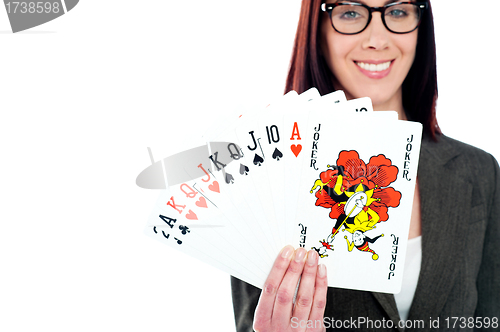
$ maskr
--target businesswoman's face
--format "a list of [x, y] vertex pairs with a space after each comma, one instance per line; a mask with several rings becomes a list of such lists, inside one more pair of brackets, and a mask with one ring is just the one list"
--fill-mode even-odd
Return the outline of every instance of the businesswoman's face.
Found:
[[[372, 11], [370, 20], [370, 10], [361, 5], [373, 7], [377, 6], [382, 7], [388, 3], [383, 0], [366, 0], [362, 1], [351, 1], [352, 5], [340, 5], [334, 1], [327, 1], [326, 5], [337, 4], [330, 13], [324, 12], [322, 18], [320, 30], [321, 36], [321, 51], [327, 63], [335, 78], [333, 83], [335, 88], [344, 91], [348, 99], [358, 98], [367, 96], [371, 98], [375, 109], [395, 110], [397, 105], [402, 105], [402, 84], [412, 66], [415, 56], [418, 32], [419, 8], [413, 5], [387, 5], [384, 13]], [[396, 33], [388, 30], [399, 32], [407, 33]]]

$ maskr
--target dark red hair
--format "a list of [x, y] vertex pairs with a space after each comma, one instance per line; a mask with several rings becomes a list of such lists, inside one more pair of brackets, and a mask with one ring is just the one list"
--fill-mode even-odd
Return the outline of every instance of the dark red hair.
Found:
[[[404, 109], [408, 120], [423, 123], [424, 133], [435, 139], [441, 132], [437, 123], [435, 107], [438, 94], [437, 88], [436, 55], [433, 18], [430, 0], [424, 0], [428, 5], [428, 9], [424, 10], [418, 32], [417, 48], [414, 62], [403, 84], [402, 95]], [[320, 41], [321, 7], [322, 0], [303, 0], [295, 40], [289, 71], [286, 83], [285, 93], [292, 90], [301, 93], [313, 87], [317, 88], [321, 96], [334, 91], [332, 73], [327, 65], [325, 60], [321, 53]]]

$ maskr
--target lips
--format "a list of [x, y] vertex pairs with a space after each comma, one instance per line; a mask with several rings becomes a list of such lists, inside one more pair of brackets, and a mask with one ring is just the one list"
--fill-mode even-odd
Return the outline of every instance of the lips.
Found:
[[354, 61], [360, 71], [367, 77], [375, 79], [379, 79], [385, 77], [389, 74], [393, 64], [394, 60], [389, 60], [387, 61], [364, 61], [366, 62], [360, 61]]

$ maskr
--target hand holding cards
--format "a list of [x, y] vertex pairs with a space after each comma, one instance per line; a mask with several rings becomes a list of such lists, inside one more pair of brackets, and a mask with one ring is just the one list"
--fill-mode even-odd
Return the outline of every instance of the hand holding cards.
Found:
[[313, 89], [299, 95], [292, 92], [267, 107], [237, 117], [223, 125], [210, 128], [204, 136], [206, 144], [167, 158], [163, 162], [163, 167], [152, 165], [137, 177], [137, 185], [155, 189], [152, 172], [154, 167], [159, 182], [167, 182], [145, 229], [146, 234], [254, 285], [261, 288], [280, 249], [288, 244], [316, 250], [320, 256], [319, 261], [328, 267], [328, 286], [392, 293], [400, 292], [417, 170], [422, 130], [422, 124], [397, 120], [396, 112], [374, 112], [369, 97], [347, 101], [340, 91], [322, 97]]

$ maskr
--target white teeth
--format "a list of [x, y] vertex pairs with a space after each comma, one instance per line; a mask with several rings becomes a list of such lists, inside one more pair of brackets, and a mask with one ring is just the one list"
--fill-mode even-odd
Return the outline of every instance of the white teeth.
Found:
[[388, 62], [377, 64], [372, 64], [360, 62], [356, 62], [357, 65], [363, 69], [366, 70], [374, 72], [377, 71], [382, 71], [387, 69], [390, 67], [391, 61], [388, 61]]

